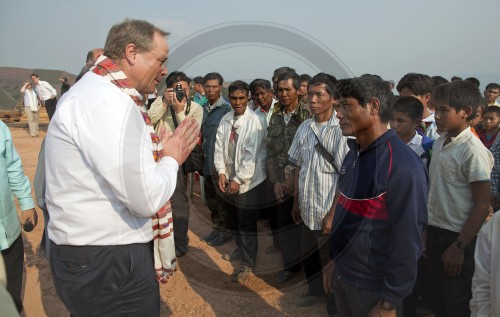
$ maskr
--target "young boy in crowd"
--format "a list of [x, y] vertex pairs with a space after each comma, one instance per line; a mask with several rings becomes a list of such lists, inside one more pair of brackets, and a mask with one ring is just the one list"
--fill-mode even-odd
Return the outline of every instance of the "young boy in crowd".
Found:
[[[421, 158], [428, 170], [431, 157], [433, 140], [422, 134], [416, 131], [420, 127], [423, 113], [423, 104], [419, 99], [412, 96], [405, 97], [399, 97], [392, 106], [392, 118], [390, 122], [391, 129], [395, 130], [399, 138], [413, 150]], [[427, 266], [425, 257], [421, 256], [418, 262], [417, 275], [417, 281], [411, 294], [403, 300], [403, 311], [405, 317], [417, 317], [418, 298], [425, 293], [426, 277]]]
[[432, 305], [436, 316], [470, 316], [469, 302], [472, 296], [471, 291], [474, 268], [474, 252], [477, 233], [483, 224], [489, 212], [490, 198], [490, 175], [493, 164], [493, 158], [491, 154], [471, 131], [468, 122], [480, 103], [482, 98], [477, 88], [473, 84], [462, 81], [457, 81], [436, 87], [432, 97], [436, 106], [436, 123], [441, 135], [433, 144], [433, 156], [429, 168], [430, 186], [428, 204], [429, 217], [427, 229], [427, 249]]
[[428, 108], [428, 105], [431, 98], [434, 87], [434, 82], [432, 78], [425, 74], [407, 73], [398, 83], [396, 88], [400, 96], [413, 96], [419, 99], [423, 105], [423, 117], [419, 130], [425, 134], [425, 135], [434, 140], [438, 138], [439, 134], [436, 127], [434, 115]]
[[482, 129], [478, 130], [478, 136], [485, 146], [485, 147], [489, 149], [493, 156], [494, 160], [494, 164], [491, 176], [491, 204], [495, 212], [500, 208], [500, 195], [499, 191], [500, 187], [500, 138], [497, 137], [500, 129], [500, 107], [491, 106], [487, 108], [482, 121]]
[[413, 150], [423, 161], [428, 168], [430, 162], [432, 146], [434, 141], [423, 134], [416, 132], [421, 123], [423, 112], [423, 105], [420, 100], [412, 96], [407, 96], [398, 98], [392, 107], [392, 118], [390, 122], [391, 129], [395, 130], [399, 138]]
[[478, 106], [475, 115], [468, 122], [470, 129], [471, 127], [471, 132], [478, 137], [479, 137], [478, 132], [481, 128], [481, 124], [480, 124], [485, 113], [487, 107], [486, 100], [482, 98], [481, 102], [482, 101]]

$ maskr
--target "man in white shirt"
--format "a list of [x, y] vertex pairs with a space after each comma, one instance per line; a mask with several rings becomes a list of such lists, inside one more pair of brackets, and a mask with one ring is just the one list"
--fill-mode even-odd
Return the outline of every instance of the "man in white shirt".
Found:
[[20, 90], [21, 93], [23, 93], [23, 101], [28, 119], [30, 134], [33, 137], [37, 137], [39, 133], [39, 115], [40, 101], [36, 93], [32, 88], [32, 82], [26, 81]]
[[227, 217], [234, 236], [237, 248], [232, 254], [226, 254], [223, 259], [230, 260], [241, 260], [241, 266], [233, 273], [233, 280], [241, 282], [247, 279], [252, 271], [256, 261], [258, 245], [257, 224], [257, 209], [272, 203], [273, 199], [264, 200], [268, 189], [265, 185], [266, 176], [265, 165], [265, 148], [261, 148], [266, 135], [264, 120], [247, 107], [249, 96], [249, 85], [239, 80], [234, 82], [228, 87], [230, 104], [233, 110], [222, 117], [217, 131], [214, 155], [214, 164], [218, 174], [218, 186], [221, 192], [225, 194], [226, 202]]
[[41, 100], [45, 105], [47, 113], [49, 117], [50, 121], [55, 113], [57, 101], [56, 95], [57, 97], [57, 92], [48, 82], [40, 80], [38, 74], [31, 74], [31, 80], [35, 88], [37, 94]]
[[198, 141], [199, 127], [192, 118], [184, 120], [173, 134], [164, 133], [158, 138], [149, 122], [141, 96], [152, 92], [167, 73], [168, 45], [165, 38], [168, 34], [148, 22], [139, 20], [127, 20], [111, 28], [105, 44], [105, 55], [96, 60], [96, 67], [89, 72], [64, 95], [48, 131], [45, 145], [46, 191], [46, 204], [49, 211], [48, 235], [50, 240], [50, 263], [57, 293], [72, 316], [159, 316], [160, 309], [159, 290], [153, 263], [152, 243], [153, 237], [152, 217], [162, 210], [174, 191], [178, 169]]

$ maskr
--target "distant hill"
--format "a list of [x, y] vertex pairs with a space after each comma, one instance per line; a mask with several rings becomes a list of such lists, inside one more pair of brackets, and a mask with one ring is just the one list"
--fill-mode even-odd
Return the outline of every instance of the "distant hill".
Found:
[[76, 79], [76, 75], [60, 70], [32, 69], [9, 67], [0, 67], [0, 109], [9, 110], [15, 108], [16, 104], [22, 101], [21, 94], [19, 91], [24, 81], [29, 80], [32, 73], [35, 73], [39, 75], [40, 79], [48, 82], [59, 92], [61, 84], [57, 78], [66, 77], [71, 86]]

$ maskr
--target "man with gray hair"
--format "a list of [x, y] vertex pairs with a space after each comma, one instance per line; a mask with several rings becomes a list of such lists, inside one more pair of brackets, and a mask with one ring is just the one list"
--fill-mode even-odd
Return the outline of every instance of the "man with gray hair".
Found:
[[[171, 214], [169, 200], [175, 188], [177, 171], [198, 141], [199, 125], [192, 119], [185, 119], [173, 133], [156, 134], [145, 109], [143, 95], [154, 92], [157, 85], [167, 73], [166, 65], [169, 47], [165, 37], [168, 33], [143, 20], [127, 20], [113, 26], [107, 36], [104, 53], [87, 74], [66, 93], [48, 130], [45, 147], [46, 191], [45, 198], [50, 217], [48, 232], [50, 243], [49, 260], [56, 290], [72, 316], [160, 316], [159, 289], [153, 264], [153, 234], [156, 241], [173, 235], [170, 220], [163, 216]], [[173, 254], [169, 264], [176, 263], [172, 239], [170, 248]], [[160, 221], [153, 232], [152, 218]]]

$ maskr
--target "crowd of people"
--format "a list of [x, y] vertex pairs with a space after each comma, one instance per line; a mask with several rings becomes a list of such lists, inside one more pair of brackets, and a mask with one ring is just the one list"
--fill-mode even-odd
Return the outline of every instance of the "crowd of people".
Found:
[[[224, 79], [217, 71], [191, 79], [184, 73], [176, 70], [167, 75], [168, 47], [166, 32], [143, 20], [127, 20], [110, 28], [104, 49], [91, 50], [78, 81], [56, 104], [56, 93], [35, 75], [21, 87], [28, 116], [33, 118], [43, 100], [52, 119], [41, 152], [36, 184], [37, 202], [44, 212], [46, 228], [44, 247], [51, 269], [57, 293], [72, 316], [159, 316], [159, 282], [166, 282], [175, 270], [177, 258], [189, 252], [189, 227], [190, 199], [187, 192], [188, 163], [205, 161], [194, 169], [201, 177], [213, 227], [199, 239], [214, 247], [234, 241], [235, 249], [221, 258], [238, 263], [231, 279], [241, 284], [250, 278], [258, 260], [258, 219], [266, 220], [272, 232], [272, 244], [263, 254], [280, 254], [282, 267], [276, 278], [281, 284], [303, 273], [308, 283], [308, 291], [293, 301], [300, 308], [323, 302], [328, 316], [414, 316], [424, 307], [438, 316], [498, 316], [500, 275], [494, 261], [499, 252], [500, 218], [493, 212], [499, 209], [500, 128], [500, 84], [490, 83], [481, 95], [478, 80], [407, 73], [396, 83], [371, 74], [339, 80], [332, 74], [300, 75], [290, 67], [276, 68], [270, 80], [258, 78], [249, 83], [239, 80], [229, 83], [227, 99], [223, 97]], [[19, 221], [12, 200], [1, 199], [2, 215], [11, 225], [0, 225], [7, 238], [0, 241], [7, 271], [8, 290], [21, 312], [22, 246]], [[0, 167], [2, 197], [17, 196], [24, 211], [21, 223], [36, 222], [30, 188], [6, 127], [2, 128], [0, 151], [9, 160]], [[157, 87], [166, 75], [166, 90], [156, 98]], [[39, 131], [30, 123], [32, 137]]]

